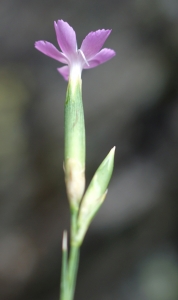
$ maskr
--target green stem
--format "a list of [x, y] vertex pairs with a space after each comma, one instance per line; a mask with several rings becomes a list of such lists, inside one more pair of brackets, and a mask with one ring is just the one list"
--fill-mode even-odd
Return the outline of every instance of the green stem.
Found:
[[76, 281], [77, 274], [79, 261], [79, 257], [80, 247], [74, 243], [77, 230], [77, 218], [78, 214], [76, 210], [71, 210], [71, 233], [70, 244], [70, 248], [69, 259], [68, 257], [68, 253], [66, 243], [63, 238], [62, 264], [61, 281], [60, 300], [73, 300], [74, 296]]
[[68, 267], [68, 279], [69, 283], [68, 290], [68, 299], [66, 300], [73, 300], [75, 289], [77, 273], [78, 269], [79, 257], [79, 246], [74, 243], [76, 234], [77, 232], [77, 225], [78, 211], [74, 209], [71, 209], [71, 229], [70, 248], [70, 253]]
[[[79, 258], [79, 247], [75, 245], [71, 245], [70, 254], [69, 258], [67, 274], [64, 272], [62, 272], [61, 284], [60, 299], [61, 300], [73, 300], [75, 291], [76, 280], [78, 268]], [[64, 274], [64, 278], [63, 276]], [[63, 257], [64, 259], [64, 256]]]
[[85, 186], [85, 130], [83, 106], [82, 100], [81, 83], [81, 79], [80, 77], [75, 80], [69, 80], [66, 97], [65, 108], [65, 140], [64, 161], [65, 179], [68, 198], [70, 204], [71, 222], [70, 247], [69, 256], [63, 253], [63, 258], [61, 282], [61, 296], [60, 300], [73, 300], [74, 296], [77, 273], [78, 269], [80, 247], [75, 242], [77, 234], [78, 218], [78, 212], [80, 204], [83, 194]]
[[75, 245], [71, 245], [69, 261], [68, 274], [68, 284], [69, 282], [68, 291], [68, 296], [66, 300], [73, 300], [74, 296], [76, 281], [77, 274], [79, 261], [79, 247]]

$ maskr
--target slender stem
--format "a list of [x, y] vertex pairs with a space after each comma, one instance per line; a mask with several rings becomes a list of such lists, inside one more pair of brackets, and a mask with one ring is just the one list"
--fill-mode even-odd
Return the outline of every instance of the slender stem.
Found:
[[74, 243], [75, 238], [77, 231], [77, 223], [78, 211], [74, 209], [71, 208], [71, 228], [70, 247], [70, 253], [68, 265], [68, 280], [69, 284], [68, 289], [68, 299], [66, 300], [73, 300], [75, 288], [77, 273], [78, 269], [79, 257], [79, 246]]
[[[71, 246], [70, 254], [69, 259], [67, 274], [67, 276], [62, 277], [61, 282], [60, 300], [73, 300], [75, 291], [76, 280], [78, 268], [79, 258], [79, 247], [77, 246]], [[62, 274], [63, 275], [64, 275], [63, 271]]]
[[71, 230], [70, 243], [71, 245], [74, 244], [75, 237], [77, 232], [77, 226], [78, 210], [76, 209], [70, 208], [71, 222]]
[[77, 273], [78, 269], [79, 257], [79, 247], [75, 245], [71, 245], [69, 261], [68, 274], [68, 284], [69, 282], [68, 291], [68, 296], [66, 300], [73, 300], [74, 296], [76, 281]]
[[79, 261], [79, 254], [80, 250], [79, 246], [74, 243], [76, 233], [77, 229], [77, 215], [78, 215], [77, 211], [73, 210], [71, 210], [71, 231], [70, 246], [70, 250], [69, 257], [68, 259], [67, 243], [67, 239], [66, 234], [64, 234], [63, 241], [62, 262], [61, 282], [60, 299], [61, 300], [73, 300], [74, 296], [76, 281], [77, 274]]

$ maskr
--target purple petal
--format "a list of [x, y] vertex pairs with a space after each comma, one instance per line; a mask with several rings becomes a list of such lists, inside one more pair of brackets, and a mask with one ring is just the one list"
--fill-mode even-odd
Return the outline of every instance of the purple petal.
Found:
[[65, 80], [68, 81], [69, 77], [69, 67], [68, 66], [64, 66], [60, 68], [57, 68], [58, 72], [62, 75]]
[[35, 48], [40, 51], [44, 54], [48, 56], [61, 62], [62, 63], [68, 64], [68, 61], [65, 55], [58, 50], [54, 45], [48, 42], [44, 41], [38, 41], [36, 42], [35, 43]]
[[111, 32], [111, 30], [107, 30], [101, 29], [103, 30], [98, 30], [94, 32], [90, 32], [85, 38], [82, 43], [81, 48], [87, 60], [88, 60], [94, 56], [99, 52], [103, 45], [106, 40]]
[[116, 55], [115, 51], [111, 49], [103, 48], [105, 49], [103, 49], [98, 53], [90, 60], [88, 61], [89, 65], [90, 66], [86, 65], [85, 64], [84, 69], [87, 69], [95, 67], [103, 63], [104, 63], [109, 60]]
[[56, 22], [54, 22], [54, 25], [56, 33], [57, 40], [60, 47], [62, 51], [67, 57], [71, 57], [72, 55], [72, 54], [76, 53], [77, 49], [76, 33], [75, 32], [71, 26], [66, 22], [62, 21], [64, 20], [59, 20]]

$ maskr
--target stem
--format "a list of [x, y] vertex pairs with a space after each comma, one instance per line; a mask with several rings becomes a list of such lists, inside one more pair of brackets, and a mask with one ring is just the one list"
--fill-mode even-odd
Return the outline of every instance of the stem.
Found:
[[69, 282], [68, 291], [68, 296], [66, 300], [73, 300], [74, 296], [76, 281], [77, 274], [79, 261], [79, 247], [75, 245], [71, 245], [69, 261], [68, 276], [68, 284]]
[[[66, 274], [62, 272], [61, 284], [60, 299], [61, 300], [73, 300], [75, 291], [76, 280], [78, 268], [79, 258], [79, 247], [75, 245], [73, 245], [72, 247], [71, 245], [69, 260], [67, 274], [67, 276], [65, 276]], [[64, 278], [63, 276], [64, 274]], [[64, 259], [64, 256], [63, 257]]]
[[69, 257], [68, 259], [67, 242], [67, 241], [64, 235], [63, 239], [63, 243], [62, 260], [61, 284], [60, 296], [60, 300], [73, 300], [74, 296], [76, 281], [77, 274], [79, 261], [79, 257], [80, 247], [74, 243], [75, 238], [77, 229], [77, 218], [78, 214], [76, 210], [71, 210], [71, 229], [70, 250]]
[[82, 100], [81, 85], [81, 78], [78, 76], [76, 80], [70, 79], [67, 90], [65, 106], [65, 140], [64, 161], [65, 179], [68, 198], [70, 206], [71, 224], [70, 246], [69, 257], [63, 253], [63, 263], [61, 281], [61, 296], [60, 300], [73, 300], [74, 296], [78, 267], [79, 259], [79, 245], [76, 244], [76, 239], [78, 227], [78, 212], [81, 200], [84, 192], [85, 184], [85, 130], [83, 106]]
[[68, 296], [67, 300], [73, 300], [75, 289], [77, 273], [78, 269], [79, 259], [79, 246], [74, 243], [76, 234], [77, 232], [77, 225], [78, 211], [74, 209], [71, 209], [71, 229], [70, 248], [70, 253], [68, 267], [68, 280], [69, 284], [68, 289]]

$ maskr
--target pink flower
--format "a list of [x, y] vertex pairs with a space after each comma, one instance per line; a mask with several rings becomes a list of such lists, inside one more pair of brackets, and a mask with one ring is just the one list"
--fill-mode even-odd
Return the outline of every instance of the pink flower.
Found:
[[90, 32], [83, 41], [80, 50], [77, 46], [76, 34], [72, 27], [66, 22], [59, 20], [54, 23], [58, 44], [62, 52], [57, 49], [54, 45], [48, 42], [44, 41], [39, 41], [35, 42], [35, 48], [37, 49], [46, 55], [63, 63], [67, 65], [57, 69], [67, 81], [69, 78], [81, 78], [81, 74], [83, 69], [89, 69], [97, 66], [107, 61], [116, 55], [114, 50], [105, 48], [101, 50], [101, 48], [111, 32], [111, 30], [98, 30], [94, 32]]

